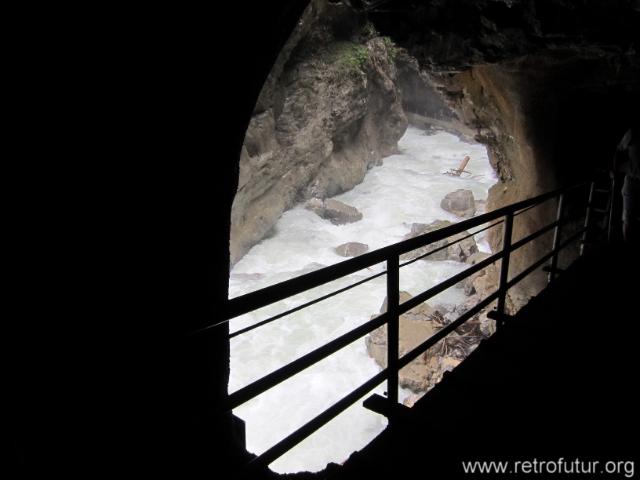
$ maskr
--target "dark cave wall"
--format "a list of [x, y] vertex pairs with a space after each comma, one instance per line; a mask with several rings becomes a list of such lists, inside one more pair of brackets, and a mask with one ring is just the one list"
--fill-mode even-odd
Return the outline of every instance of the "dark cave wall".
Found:
[[[81, 386], [87, 377], [101, 381], [98, 400], [84, 401], [91, 413], [78, 419], [80, 433], [69, 443], [52, 447], [46, 458], [57, 457], [55, 462], [83, 472], [106, 471], [170, 475], [181, 478], [217, 477], [232, 478], [228, 472], [248, 458], [231, 417], [225, 410], [229, 372], [228, 327], [224, 325], [195, 336], [188, 333], [224, 319], [228, 295], [230, 216], [239, 176], [239, 159], [245, 133], [262, 86], [279, 53], [308, 3], [302, 0], [252, 3], [249, 16], [246, 4], [216, 4], [213, 18], [209, 7], [144, 12], [136, 28], [145, 25], [144, 55], [131, 47], [140, 39], [126, 37], [116, 48], [119, 55], [109, 67], [124, 79], [106, 79], [99, 92], [113, 92], [114, 113], [99, 109], [107, 136], [86, 149], [93, 152], [99, 145], [113, 145], [112, 167], [119, 180], [107, 181], [104, 197], [117, 213], [114, 230], [119, 237], [106, 242], [99, 255], [113, 255], [117, 271], [109, 274], [100, 270], [106, 298], [91, 304], [89, 311], [113, 308], [94, 338], [105, 338], [107, 329], [118, 337], [100, 352], [100, 364], [108, 363], [109, 377], [101, 378], [93, 368], [77, 381]], [[65, 420], [64, 430], [74, 432], [72, 425]], [[127, 186], [114, 190], [125, 177]], [[124, 140], [124, 132], [136, 132]], [[99, 215], [91, 210], [88, 218]]]
[[[228, 289], [230, 214], [239, 174], [238, 162], [245, 133], [264, 80], [308, 2], [293, 0], [276, 0], [268, 2], [225, 2], [204, 8], [185, 7], [103, 10], [77, 23], [77, 12], [30, 9], [13, 23], [21, 27], [11, 40], [26, 50], [18, 69], [20, 113], [16, 118], [25, 155], [12, 161], [11, 183], [17, 184], [21, 238], [19, 286], [26, 285], [20, 316], [10, 318], [11, 327], [19, 323], [18, 340], [10, 327], [13, 377], [20, 377], [9, 413], [17, 461], [25, 475], [62, 471], [67, 476], [89, 477], [109, 473], [175, 474], [176, 478], [231, 476], [228, 472], [244, 455], [234, 438], [230, 416], [221, 413], [227, 391], [229, 368], [227, 329], [192, 338], [185, 333], [224, 318]], [[510, 123], [504, 132], [515, 132], [533, 151], [553, 155], [555, 181], [563, 184], [614, 147], [638, 104], [637, 45], [632, 41], [639, 18], [627, 1], [470, 2], [433, 0], [425, 10], [412, 10], [409, 20], [399, 14], [372, 15], [382, 30], [418, 54], [423, 69], [437, 73], [440, 86], [456, 98], [467, 95], [454, 84], [465, 84], [478, 102], [506, 83], [517, 97], [519, 82], [526, 82], [527, 70], [511, 73], [504, 62], [559, 45], [600, 55], [605, 74], [592, 81], [594, 70], [579, 72], [557, 92], [552, 81], [538, 95], [544, 108], [519, 100], [523, 112], [537, 111], [540, 118], [526, 128]], [[470, 125], [482, 132], [493, 127], [489, 108]], [[495, 112], [510, 112], [512, 100], [496, 97]], [[587, 19], [577, 15], [592, 5]], [[62, 159], [38, 163], [34, 159]], [[530, 8], [538, 8], [538, 21]]]
[[[436, 73], [433, 80], [449, 97], [454, 108], [491, 148], [492, 160], [505, 180], [493, 194], [493, 205], [498, 206], [576, 180], [576, 171], [588, 175], [586, 164], [603, 164], [599, 155], [615, 145], [626, 118], [631, 117], [637, 96], [637, 63], [635, 55], [627, 55], [618, 50], [593, 62], [588, 48], [580, 65], [572, 68], [575, 49], [567, 52], [568, 63], [555, 53], [547, 55], [539, 53], [540, 43], [527, 40], [527, 35], [543, 31], [545, 23], [550, 34], [562, 33], [562, 26], [552, 22], [553, 11], [544, 22], [532, 20], [530, 7], [508, 10], [502, 5], [489, 8], [482, 24], [461, 22], [459, 15], [441, 16], [437, 11], [443, 3], [433, 2], [430, 17], [442, 27], [464, 24], [466, 30], [456, 32], [457, 40], [470, 32], [490, 30], [496, 35], [477, 43], [473, 37], [451, 42], [441, 33], [435, 45], [439, 52], [455, 52], [455, 57], [450, 59], [427, 55], [415, 38], [407, 38], [413, 30], [401, 22], [395, 33], [393, 28], [380, 29], [407, 45], [410, 52], [417, 55], [423, 68]], [[200, 204], [196, 210], [215, 225], [207, 236], [213, 241], [205, 249], [204, 244], [193, 253], [212, 255], [208, 277], [216, 285], [213, 291], [214, 312], [224, 308], [227, 292], [229, 217], [238, 177], [238, 160], [243, 137], [263, 82], [304, 6], [292, 1], [266, 6], [245, 30], [246, 43], [234, 44], [228, 53], [228, 61], [235, 73], [228, 85], [230, 107], [221, 112], [229, 120], [219, 135], [223, 151], [217, 155], [230, 161], [217, 163], [215, 177], [219, 179], [212, 216], [211, 203]], [[187, 343], [184, 366], [186, 390], [185, 398], [190, 420], [188, 431], [197, 431], [195, 438], [212, 440], [208, 435], [213, 427], [219, 439], [228, 440], [231, 434], [228, 423], [213, 421], [215, 408], [225, 393], [228, 376], [228, 345], [222, 336]], [[551, 208], [530, 220], [523, 233], [553, 217], [555, 210]], [[198, 179], [203, 190], [210, 189], [212, 175]], [[466, 9], [478, 16], [478, 9], [493, 2], [478, 2], [476, 7], [467, 5]], [[208, 460], [211, 449], [192, 449]], [[623, 24], [612, 40], [625, 37]], [[247, 19], [237, 10], [229, 18]], [[513, 11], [526, 13], [527, 19], [523, 21]], [[491, 20], [491, 8], [498, 8], [497, 17]], [[597, 39], [608, 38], [605, 32], [598, 31]], [[209, 313], [202, 317], [203, 324], [212, 317]], [[209, 148], [202, 144], [202, 151], [209, 152]], [[241, 61], [249, 57], [256, 62]], [[571, 24], [571, 30], [582, 28]], [[586, 137], [591, 142], [579, 142]]]
[[[206, 68], [207, 76], [201, 80], [199, 92], [216, 91], [196, 113], [192, 121], [203, 126], [197, 130], [202, 131], [193, 159], [195, 170], [187, 169], [192, 181], [182, 191], [207, 193], [208, 198], [196, 198], [189, 204], [194, 209], [189, 213], [195, 224], [206, 225], [206, 234], [193, 245], [188, 237], [184, 239], [192, 262], [187, 262], [180, 270], [181, 278], [188, 278], [187, 287], [199, 285], [196, 291], [201, 292], [200, 310], [190, 315], [184, 311], [182, 317], [191, 329], [221, 320], [227, 302], [230, 258], [229, 249], [231, 209], [239, 178], [239, 160], [246, 130], [263, 85], [280, 52], [307, 5], [307, 1], [283, 0], [252, 4], [249, 13], [245, 4], [216, 6], [216, 17], [220, 23], [238, 25], [231, 39], [227, 28], [214, 28], [214, 44], [226, 46], [216, 60], [230, 74], [221, 82], [214, 69]], [[174, 419], [182, 437], [168, 439], [169, 459], [179, 461], [184, 471], [215, 472], [238, 463], [246, 454], [234, 430], [231, 416], [220, 412], [226, 399], [229, 374], [229, 356], [228, 327], [205, 334], [185, 338], [178, 351], [179, 360], [175, 369], [179, 394]], [[195, 41], [202, 41], [188, 58], [193, 62], [186, 72], [197, 74], [193, 67], [212, 55], [210, 38], [208, 33], [202, 38], [196, 35]], [[201, 20], [199, 33], [211, 32], [212, 26], [205, 21]], [[197, 278], [190, 275], [199, 263], [202, 270]], [[226, 120], [221, 123], [211, 117], [211, 113]], [[193, 232], [193, 238], [198, 238], [198, 232]], [[169, 398], [176, 398], [173, 391]]]
[[[471, 38], [450, 42], [442, 32], [435, 44], [437, 54], [420, 48], [421, 41], [411, 36], [411, 23], [398, 22], [394, 28], [385, 22], [399, 20], [389, 15], [384, 22], [376, 22], [383, 34], [389, 34], [417, 56], [422, 67], [429, 71], [433, 81], [449, 98], [449, 104], [490, 148], [491, 157], [504, 182], [496, 187], [492, 195], [492, 205], [497, 206], [537, 194], [577, 179], [577, 172], [589, 174], [584, 158], [590, 166], [604, 163], [595, 152], [605, 152], [616, 143], [621, 127], [632, 114], [637, 92], [637, 64], [634, 56], [626, 56], [619, 51], [593, 60], [590, 49], [584, 49], [576, 62], [576, 49], [560, 54], [540, 52], [538, 43], [533, 47], [521, 30], [519, 17], [505, 14], [501, 5], [496, 26], [474, 26], [456, 34], [455, 38], [488, 28], [501, 41], [496, 43], [486, 39], [478, 43]], [[223, 308], [227, 293], [229, 215], [238, 177], [237, 163], [243, 136], [260, 90], [287, 34], [279, 22], [274, 22], [280, 41], [266, 44], [264, 40], [274, 34], [270, 26], [256, 22], [258, 30], [247, 29], [255, 43], [248, 45], [235, 45], [230, 53], [233, 57], [263, 59], [260, 63], [248, 65], [229, 59], [239, 73], [232, 80], [238, 84], [229, 87], [234, 107], [225, 112], [230, 120], [219, 138], [232, 139], [224, 144], [224, 157], [232, 160], [221, 164], [223, 171], [217, 175], [228, 180], [216, 194], [219, 198], [213, 219], [209, 208], [200, 207], [216, 224], [216, 232], [210, 237], [226, 247], [214, 250], [214, 269], [217, 282], [214, 306]], [[211, 398], [225, 391], [228, 374], [228, 345], [219, 337], [199, 346], [186, 357], [186, 370], [215, 351], [210, 368], [220, 372], [210, 386], [212, 391], [201, 390], [211, 376], [205, 368], [187, 375], [193, 393], [185, 396], [196, 402], [191, 424], [205, 439], [212, 421], [198, 423], [211, 414]], [[552, 207], [529, 219], [515, 235], [521, 235], [553, 218], [556, 210]], [[442, 27], [460, 24], [460, 16], [442, 16], [435, 11], [443, 4], [433, 2], [431, 16]], [[282, 4], [282, 11], [273, 5], [265, 9], [264, 15], [276, 15], [285, 11], [292, 28], [296, 16]], [[535, 22], [530, 18], [524, 22], [526, 32], [540, 32]], [[230, 429], [218, 427], [219, 437], [223, 439], [230, 437]], [[522, 289], [523, 298], [536, 290], [537, 284]], [[538, 254], [538, 249], [525, 253], [521, 263]], [[466, 9], [476, 15], [483, 3], [478, 7], [467, 5]], [[446, 52], [454, 52], [454, 58], [440, 57]], [[201, 449], [203, 459], [207, 457], [207, 449]], [[579, 142], [588, 137], [592, 142]]]
[[8, 435], [12, 440], [9, 453], [21, 478], [41, 478], [59, 473], [74, 479], [128, 473], [146, 478], [163, 475], [178, 478], [232, 478], [227, 471], [247, 454], [234, 436], [230, 416], [224, 413], [229, 371], [228, 329], [224, 327], [204, 335], [186, 336], [190, 331], [224, 319], [228, 291], [230, 214], [239, 174], [238, 164], [243, 138], [262, 85], [279, 52], [307, 4], [302, 0], [247, 3], [230, 2], [203, 6], [116, 6], [70, 12], [59, 6], [14, 13], [11, 37], [20, 87], [12, 91], [22, 108], [15, 120], [21, 152], [12, 163], [12, 183], [21, 190], [12, 200], [11, 213], [21, 217], [22, 248], [14, 251], [22, 274], [12, 279], [25, 292], [10, 334], [12, 368]]

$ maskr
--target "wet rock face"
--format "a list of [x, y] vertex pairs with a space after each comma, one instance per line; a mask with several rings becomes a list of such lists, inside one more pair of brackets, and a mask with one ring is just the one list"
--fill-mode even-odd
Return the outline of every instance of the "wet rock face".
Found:
[[232, 211], [231, 260], [233, 264], [267, 234], [284, 211], [307, 199], [330, 197], [350, 189], [361, 182], [367, 170], [397, 150], [397, 142], [407, 128], [407, 120], [402, 108], [402, 99], [397, 84], [396, 52], [391, 44], [365, 29], [365, 18], [343, 5], [330, 3], [324, 0], [313, 0], [281, 54], [266, 82], [249, 125], [241, 154], [239, 184]]

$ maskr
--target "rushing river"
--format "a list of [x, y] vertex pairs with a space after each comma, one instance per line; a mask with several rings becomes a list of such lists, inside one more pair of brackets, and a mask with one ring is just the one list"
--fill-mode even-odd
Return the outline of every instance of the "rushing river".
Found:
[[[462, 188], [472, 190], [476, 199], [486, 199], [489, 187], [497, 181], [483, 145], [465, 143], [449, 133], [428, 134], [410, 126], [398, 145], [402, 153], [385, 158], [383, 165], [370, 170], [362, 183], [350, 191], [334, 198], [357, 208], [363, 215], [362, 221], [337, 227], [300, 206], [286, 212], [277, 223], [274, 235], [255, 246], [235, 265], [230, 276], [230, 298], [345, 260], [332, 250], [343, 243], [356, 241], [367, 244], [372, 250], [401, 241], [409, 231], [412, 223], [429, 223], [437, 219], [455, 221], [460, 220], [440, 208], [440, 201], [447, 193]], [[323, 302], [232, 339], [230, 392], [235, 391], [365, 322], [378, 313], [385, 296], [385, 275]], [[233, 411], [246, 422], [247, 447], [250, 452], [260, 454], [379, 372], [380, 368], [366, 352], [365, 341], [361, 339]], [[386, 419], [364, 408], [361, 400], [272, 464], [271, 468], [277, 472], [318, 471], [331, 462], [342, 463], [353, 452], [363, 447], [385, 428]], [[384, 266], [379, 265], [236, 319], [231, 322], [231, 332], [379, 272]], [[417, 262], [400, 270], [401, 289], [414, 295], [464, 269], [465, 265], [450, 261]], [[456, 304], [463, 300], [463, 291], [453, 288], [439, 295], [433, 303]], [[468, 167], [472, 174], [459, 177], [443, 175], [448, 169], [456, 168], [465, 155], [472, 157]], [[480, 250], [489, 251], [486, 242], [478, 235]], [[401, 390], [401, 399], [410, 393]], [[375, 391], [383, 393], [383, 384]]]

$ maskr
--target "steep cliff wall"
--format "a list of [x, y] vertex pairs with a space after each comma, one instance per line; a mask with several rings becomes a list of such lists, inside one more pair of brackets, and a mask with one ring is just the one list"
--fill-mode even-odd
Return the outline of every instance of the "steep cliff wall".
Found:
[[[446, 88], [451, 98], [451, 103], [458, 112], [463, 121], [476, 129], [476, 139], [487, 145], [490, 160], [498, 175], [500, 181], [490, 189], [487, 205], [489, 211], [557, 188], [558, 184], [555, 170], [551, 162], [554, 156], [552, 145], [556, 127], [552, 114], [547, 122], [537, 126], [538, 109], [546, 109], [551, 114], [554, 108], [554, 96], [543, 79], [552, 73], [535, 75], [518, 65], [480, 65], [455, 75], [447, 80]], [[514, 221], [513, 237], [514, 241], [548, 224], [555, 216], [555, 204], [547, 203], [516, 217]], [[511, 259], [511, 272], [517, 274], [546, 253], [550, 247], [551, 233], [517, 250]], [[524, 280], [510, 292], [512, 303], [517, 306], [522, 305], [539, 290], [546, 278], [543, 272], [539, 271]], [[489, 240], [493, 251], [499, 251], [502, 245], [502, 225], [490, 231]]]
[[[626, 0], [612, 2], [593, 0], [580, 2], [520, 0], [459, 0], [424, 2], [413, 0], [394, 0], [386, 6], [393, 14], [371, 12], [370, 17], [379, 30], [407, 49], [463, 122], [475, 132], [475, 139], [487, 145], [490, 159], [501, 180], [489, 193], [488, 210], [552, 190], [562, 184], [574, 183], [589, 178], [596, 166], [605, 168], [612, 152], [603, 147], [608, 141], [612, 148], [633, 115], [640, 88], [637, 80], [640, 68], [636, 35], [640, 12], [637, 2]], [[517, 218], [514, 227], [514, 239], [519, 238], [552, 221], [555, 205], [545, 205]], [[537, 260], [550, 241], [549, 235], [517, 252], [510, 261], [515, 274]], [[527, 279], [512, 290], [512, 304], [521, 305], [545, 283], [545, 276], [540, 273]], [[500, 249], [502, 232], [496, 228], [490, 236], [493, 249]], [[595, 136], [608, 140], [592, 142]]]
[[266, 82], [256, 106], [245, 139], [240, 161], [240, 180], [232, 211], [231, 260], [234, 264], [254, 245], [267, 235], [283, 212], [297, 203], [312, 197], [332, 196], [352, 188], [362, 181], [367, 170], [380, 162], [382, 158], [394, 152], [407, 124], [397, 83], [396, 48], [389, 40], [379, 37], [363, 17], [342, 5], [334, 5], [322, 0], [316, 0], [310, 4], [280, 56]]

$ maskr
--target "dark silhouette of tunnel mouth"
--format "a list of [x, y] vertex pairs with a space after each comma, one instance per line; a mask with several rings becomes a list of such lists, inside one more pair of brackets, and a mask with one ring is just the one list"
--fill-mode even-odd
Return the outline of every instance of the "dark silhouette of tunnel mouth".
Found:
[[[590, 173], [595, 165], [603, 163], [601, 159], [607, 155], [593, 153], [586, 144], [578, 144], [578, 153], [575, 152], [575, 139], [581, 137], [585, 131], [594, 131], [592, 127], [585, 124], [586, 116], [579, 114], [584, 110], [579, 106], [583, 99], [595, 97], [596, 108], [606, 116], [616, 111], [616, 107], [612, 107], [610, 100], [610, 92], [600, 95], [588, 90], [584, 90], [560, 100], [563, 107], [559, 109], [558, 115], [561, 120], [557, 122], [568, 126], [567, 136], [574, 138], [560, 143], [560, 147], [556, 153], [557, 158], [565, 156], [573, 159], [574, 163], [566, 165], [561, 163], [558, 176], [560, 184], [566, 184], [569, 178], [575, 178], [576, 164], [586, 158], [590, 163], [587, 167], [582, 164], [578, 175], [585, 179]], [[600, 134], [612, 138], [619, 136], [618, 132], [625, 121], [626, 112], [621, 118], [616, 118], [612, 125]], [[615, 95], [619, 95], [620, 103], [625, 103], [623, 99], [628, 98], [629, 93], [620, 88]], [[529, 134], [535, 138], [540, 138], [541, 134], [534, 129]], [[568, 205], [569, 210], [575, 209], [577, 206]], [[608, 143], [604, 141], [598, 144], [602, 146]], [[571, 151], [571, 155], [564, 153]], [[545, 170], [541, 166], [539, 170]], [[606, 150], [603, 146], [602, 151]]]
[[[484, 343], [416, 405], [405, 421], [399, 421], [396, 430], [388, 431], [344, 465], [334, 478], [358, 478], [389, 467], [398, 475], [425, 474], [464, 478], [463, 463], [475, 460], [505, 461], [513, 471], [515, 461], [573, 461], [598, 462], [600, 470], [607, 464], [621, 462], [628, 469], [635, 456], [624, 434], [629, 425], [638, 426], [637, 394], [630, 394], [627, 383], [636, 375], [630, 337], [620, 338], [618, 328], [601, 323], [602, 319], [627, 318], [635, 308], [617, 301], [613, 304], [585, 300], [629, 295], [631, 286], [624, 279], [616, 265], [632, 260], [631, 266], [637, 266], [638, 255], [625, 248], [612, 249], [606, 246], [594, 250], [560, 275], [557, 280], [535, 298], [498, 332]], [[609, 282], [601, 283], [590, 281], [594, 273], [600, 278], [609, 278]], [[420, 461], [427, 451], [432, 460]]]
[[[155, 472], [190, 478], [205, 472], [230, 476], [249, 460], [239, 427], [228, 410], [229, 342], [226, 328], [188, 337], [186, 333], [224, 319], [228, 303], [230, 212], [236, 188], [243, 136], [264, 80], [306, 3], [286, 0], [275, 2], [229, 2], [203, 7], [86, 12], [82, 23], [65, 10], [29, 11], [11, 17], [16, 28], [12, 44], [18, 79], [11, 91], [21, 106], [12, 119], [24, 156], [7, 163], [11, 180], [9, 210], [19, 248], [6, 250], [18, 265], [9, 276], [11, 297], [18, 291], [19, 312], [6, 321], [10, 352], [8, 426], [14, 463], [27, 477], [34, 473]], [[456, 101], [473, 96], [476, 115], [469, 123], [494, 149], [496, 160], [514, 168], [521, 154], [499, 156], [510, 135], [534, 154], [537, 164], [526, 164], [524, 176], [555, 177], [559, 187], [589, 178], [594, 167], [606, 168], [619, 139], [638, 112], [637, 8], [633, 1], [603, 2], [453, 0], [427, 3], [429, 9], [371, 13], [377, 29], [410, 49], [425, 67], [442, 69], [439, 87]], [[425, 423], [415, 422], [415, 447], [394, 464], [417, 479], [452, 457], [444, 447], [455, 446], [468, 457], [503, 452], [505, 456], [628, 456], [628, 430], [637, 430], [637, 397], [632, 387], [637, 293], [622, 272], [638, 273], [630, 252], [613, 244], [599, 258], [585, 257], [555, 297], [538, 309], [539, 322], [531, 322], [530, 367], [525, 374], [513, 362], [522, 346], [500, 341], [487, 357], [504, 372], [503, 383], [485, 367], [485, 376], [468, 375], [469, 384], [441, 382], [441, 409], [425, 402]], [[391, 472], [387, 454], [372, 447], [361, 454], [374, 473]], [[500, 126], [491, 109], [517, 105], [512, 121]], [[515, 97], [491, 98], [491, 84], [504, 80]], [[455, 478], [461, 468], [453, 462], [440, 478]], [[500, 190], [496, 207], [516, 201]], [[416, 6], [424, 2], [395, 0], [394, 6]], [[476, 414], [484, 409], [491, 420], [484, 421]], [[447, 78], [461, 80], [466, 88], [447, 82]], [[408, 446], [395, 441], [396, 452]], [[522, 199], [541, 192], [522, 192]]]

